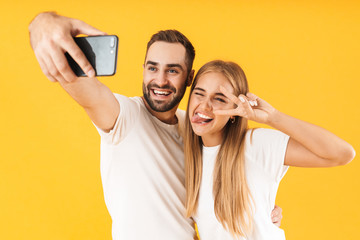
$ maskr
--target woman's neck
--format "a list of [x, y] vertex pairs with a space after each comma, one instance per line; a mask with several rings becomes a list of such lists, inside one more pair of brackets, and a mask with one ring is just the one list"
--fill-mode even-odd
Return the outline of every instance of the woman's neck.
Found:
[[206, 147], [212, 147], [220, 145], [222, 141], [222, 136], [216, 136], [212, 135], [210, 136], [204, 136], [200, 137], [202, 138], [203, 145]]

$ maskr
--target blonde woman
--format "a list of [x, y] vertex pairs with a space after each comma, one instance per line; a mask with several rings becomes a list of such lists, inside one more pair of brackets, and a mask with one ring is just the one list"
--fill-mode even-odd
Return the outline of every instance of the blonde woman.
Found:
[[[289, 166], [306, 167], [329, 167], [347, 164], [354, 158], [355, 152], [351, 145], [323, 128], [291, 117], [277, 110], [264, 100], [249, 92], [248, 85], [245, 75], [241, 68], [235, 63], [216, 60], [206, 64], [199, 70], [192, 86], [187, 110], [185, 131], [186, 183], [187, 197], [186, 201], [187, 215], [193, 217], [197, 223], [201, 240], [222, 239], [262, 239], [285, 239], [284, 232], [272, 223], [270, 215], [275, 203], [275, 199], [278, 186]], [[248, 120], [266, 124], [275, 129], [248, 129]]]

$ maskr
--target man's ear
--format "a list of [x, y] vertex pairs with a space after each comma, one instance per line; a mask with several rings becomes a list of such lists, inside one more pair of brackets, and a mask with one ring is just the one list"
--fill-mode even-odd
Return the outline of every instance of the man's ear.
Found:
[[194, 69], [192, 70], [191, 71], [188, 76], [187, 82], [186, 83], [187, 87], [191, 86], [191, 85], [193, 81], [195, 70]]

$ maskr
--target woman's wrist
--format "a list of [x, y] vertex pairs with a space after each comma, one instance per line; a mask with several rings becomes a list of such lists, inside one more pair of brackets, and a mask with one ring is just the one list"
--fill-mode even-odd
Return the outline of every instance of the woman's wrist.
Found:
[[276, 127], [281, 121], [281, 120], [283, 113], [282, 113], [276, 109], [274, 107], [273, 109], [269, 114], [269, 116], [267, 120], [266, 124], [272, 127], [276, 128]]

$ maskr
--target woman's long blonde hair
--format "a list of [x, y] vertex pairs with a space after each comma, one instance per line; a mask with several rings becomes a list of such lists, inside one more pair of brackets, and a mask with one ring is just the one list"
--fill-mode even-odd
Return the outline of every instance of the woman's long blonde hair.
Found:
[[[245, 176], [245, 167], [244, 144], [245, 136], [248, 126], [247, 119], [237, 116], [234, 123], [228, 122], [224, 128], [222, 143], [218, 153], [213, 173], [213, 185], [214, 207], [215, 214], [219, 222], [234, 236], [245, 236], [252, 230], [252, 200]], [[186, 200], [186, 215], [189, 217], [196, 214], [202, 175], [202, 139], [194, 133], [191, 126], [189, 116], [189, 104], [188, 104], [186, 116], [185, 129], [185, 142], [184, 146], [185, 154], [185, 167], [186, 177], [185, 182], [187, 195]], [[215, 72], [222, 73], [229, 81], [234, 89], [234, 95], [246, 94], [249, 91], [246, 77], [240, 66], [232, 62], [226, 62], [219, 60], [214, 60], [201, 67], [196, 76], [190, 92], [189, 103], [193, 91], [198, 79], [203, 75], [210, 72]]]

